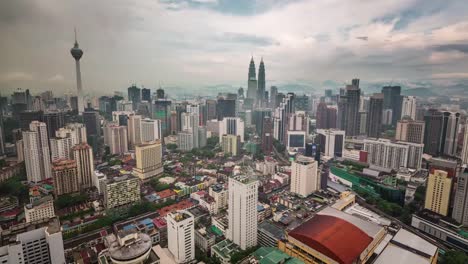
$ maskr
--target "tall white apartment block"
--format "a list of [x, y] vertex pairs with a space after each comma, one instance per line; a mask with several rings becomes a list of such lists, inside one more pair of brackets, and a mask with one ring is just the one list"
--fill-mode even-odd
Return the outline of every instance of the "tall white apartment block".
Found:
[[318, 173], [318, 164], [314, 158], [302, 156], [298, 156], [295, 161], [292, 162], [291, 169], [291, 174], [290, 191], [303, 197], [307, 197], [314, 192], [320, 189], [320, 177]]
[[72, 141], [72, 145], [75, 145], [81, 143], [85, 143], [87, 142], [86, 133], [86, 128], [84, 124], [78, 123], [68, 123], [70, 124], [66, 124], [66, 126], [57, 130], [55, 136], [58, 138], [62, 138], [71, 137]]
[[244, 122], [241, 118], [237, 117], [226, 117], [221, 121], [219, 123], [219, 133], [220, 143], [222, 139], [222, 135], [233, 135], [240, 136], [240, 139], [243, 144], [244, 140]]
[[141, 138], [142, 134], [141, 128], [142, 126], [142, 116], [140, 115], [130, 114], [128, 120], [128, 144], [132, 150], [136, 145], [141, 144], [142, 140]]
[[30, 125], [30, 131], [24, 131], [23, 134], [24, 157], [26, 166], [27, 177], [28, 181], [33, 182], [38, 182], [48, 178], [52, 178], [51, 169], [51, 162], [50, 157], [49, 142], [47, 134], [47, 129], [46, 124], [38, 121], [33, 121]]
[[412, 96], [405, 96], [402, 101], [402, 105], [401, 118], [402, 119], [405, 117], [409, 117], [413, 120], [416, 120], [416, 97]]
[[177, 134], [177, 140], [178, 144], [177, 144], [179, 149], [183, 151], [189, 151], [193, 149], [194, 147], [193, 141], [194, 142], [193, 136], [194, 136], [192, 132], [190, 131], [182, 131]]
[[112, 124], [107, 126], [104, 129], [104, 143], [110, 147], [110, 153], [113, 154], [122, 154], [128, 152], [127, 126], [120, 126]]
[[257, 213], [258, 191], [258, 181], [243, 175], [237, 175], [229, 179], [229, 190], [228, 225], [227, 238], [231, 240], [243, 250], [257, 245]]
[[92, 147], [85, 143], [80, 144], [76, 145], [72, 148], [73, 154], [75, 160], [77, 165], [78, 183], [80, 190], [84, 189], [89, 188], [93, 185], [94, 167], [94, 161]]
[[68, 159], [66, 160], [72, 159], [71, 147], [73, 146], [72, 139], [69, 134], [67, 137], [59, 138], [60, 137], [50, 139], [51, 160], [54, 161], [61, 159]]
[[167, 228], [168, 244], [168, 248], [174, 257], [175, 263], [189, 263], [195, 259], [195, 246], [194, 219], [193, 215], [185, 211], [175, 211], [177, 212], [170, 213], [166, 216]]
[[402, 167], [404, 168], [421, 169], [423, 150], [424, 144], [411, 143], [407, 142], [393, 142], [387, 139], [364, 139], [364, 150], [368, 152], [368, 163], [382, 168], [398, 170]]
[[16, 235], [16, 239], [10, 244], [0, 247], [0, 263], [47, 264], [53, 263], [62, 264], [66, 263], [65, 258], [62, 234], [60, 230], [60, 225], [57, 219], [56, 219], [47, 226], [33, 229]]
[[161, 124], [161, 120], [145, 118], [141, 122], [141, 141], [142, 143], [146, 143], [162, 139]]

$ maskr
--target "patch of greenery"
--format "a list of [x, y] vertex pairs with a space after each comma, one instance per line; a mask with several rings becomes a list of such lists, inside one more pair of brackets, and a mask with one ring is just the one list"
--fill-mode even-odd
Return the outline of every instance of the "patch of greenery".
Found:
[[451, 251], [447, 251], [443, 257], [441, 258], [440, 263], [445, 264], [464, 264], [468, 263], [468, 256], [463, 251], [453, 250]]
[[61, 221], [73, 220], [74, 219], [79, 217], [80, 218], [88, 214], [92, 214], [94, 211], [94, 209], [92, 208], [82, 211], [80, 211], [73, 213], [69, 214], [59, 217]]
[[59, 196], [55, 202], [55, 204], [56, 208], [61, 209], [73, 206], [78, 205], [85, 202], [89, 199], [88, 195], [84, 194], [71, 195], [69, 194], [66, 194]]
[[169, 143], [165, 145], [167, 146], [166, 147], [167, 149], [173, 151], [171, 150], [176, 150], [178, 146], [176, 146], [178, 145], [173, 143]]
[[22, 183], [22, 180], [26, 180], [23, 178], [25, 178], [23, 174], [21, 174], [8, 179], [0, 184], [0, 194], [5, 195], [14, 196], [18, 198], [21, 203], [25, 203], [29, 201], [29, 190], [28, 186]]
[[170, 185], [168, 184], [162, 183], [157, 179], [152, 179], [150, 182], [151, 187], [157, 192], [159, 192], [170, 188]]
[[418, 202], [423, 202], [425, 198], [426, 189], [425, 186], [418, 186], [415, 192], [414, 196], [414, 200]]
[[254, 252], [259, 248], [259, 246], [256, 246], [248, 248], [246, 250], [240, 251], [232, 254], [230, 260], [231, 263], [238, 263], [245, 258]]

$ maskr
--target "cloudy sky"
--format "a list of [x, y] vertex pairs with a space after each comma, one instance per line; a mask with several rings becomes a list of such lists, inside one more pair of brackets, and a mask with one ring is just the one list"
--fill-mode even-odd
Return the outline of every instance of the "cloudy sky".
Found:
[[343, 84], [355, 76], [366, 82], [380, 82], [425, 83], [432, 85], [444, 85], [463, 82], [468, 78], [468, 4], [464, 0], [227, 0], [16, 0], [0, 2], [0, 92], [9, 91], [17, 87], [28, 88], [34, 91], [54, 89], [57, 93], [71, 91], [75, 88], [74, 62], [69, 52], [74, 40], [73, 27], [77, 27], [79, 45], [85, 51], [81, 61], [84, 87], [87, 93], [104, 93], [124, 89], [133, 83], [153, 88], [160, 84], [165, 87], [183, 87], [197, 93], [200, 87], [221, 85], [246, 86], [248, 62], [252, 54], [257, 64], [263, 56], [266, 66], [268, 84], [305, 83], [315, 87], [328, 80]]

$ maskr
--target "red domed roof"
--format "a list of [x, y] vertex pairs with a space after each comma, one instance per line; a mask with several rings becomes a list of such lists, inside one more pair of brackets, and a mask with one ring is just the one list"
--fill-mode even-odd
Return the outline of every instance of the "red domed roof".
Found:
[[313, 218], [294, 229], [288, 235], [292, 237], [319, 252], [340, 263], [346, 264], [354, 262], [373, 240], [363, 231], [354, 225], [342, 219], [333, 216], [316, 214]]

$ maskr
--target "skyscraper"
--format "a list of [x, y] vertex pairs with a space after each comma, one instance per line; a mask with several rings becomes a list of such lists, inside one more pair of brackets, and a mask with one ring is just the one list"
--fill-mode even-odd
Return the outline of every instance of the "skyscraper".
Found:
[[319, 129], [324, 129], [335, 128], [336, 126], [337, 112], [335, 108], [329, 107], [324, 102], [320, 102], [317, 107], [316, 118], [316, 128]]
[[291, 175], [290, 192], [294, 193], [300, 196], [305, 197], [320, 189], [320, 178], [318, 172], [318, 162], [314, 158], [302, 156], [298, 156], [295, 161], [292, 162], [291, 167]]
[[87, 142], [86, 133], [86, 128], [83, 124], [79, 123], [70, 123], [65, 126], [66, 127], [60, 128], [55, 132], [55, 137], [60, 138], [71, 137], [72, 141], [72, 146], [81, 143], [85, 143]]
[[228, 218], [228, 231], [227, 238], [231, 240], [243, 250], [257, 245], [257, 212], [258, 190], [258, 181], [255, 180], [247, 176], [242, 175], [238, 175], [233, 177], [229, 178], [229, 195]]
[[225, 118], [220, 122], [219, 123], [219, 127], [220, 143], [221, 141], [221, 136], [226, 134], [227, 135], [233, 135], [240, 136], [241, 143], [242, 142], [244, 142], [244, 122], [241, 118], [231, 117], [227, 117], [229, 118]]
[[468, 123], [466, 123], [464, 129], [463, 144], [461, 157], [462, 161], [462, 164], [468, 164]]
[[234, 99], [228, 98], [225, 96], [220, 96], [217, 98], [216, 111], [218, 120], [221, 120], [226, 117], [235, 117], [236, 115], [236, 100]]
[[141, 127], [142, 119], [141, 115], [130, 114], [128, 121], [128, 144], [130, 149], [134, 149], [136, 145], [140, 144], [142, 142], [141, 137]]
[[141, 142], [143, 143], [147, 143], [158, 140], [162, 139], [161, 122], [160, 120], [155, 120], [146, 118], [141, 121]]
[[423, 151], [423, 144], [419, 144], [406, 142], [393, 142], [387, 139], [364, 139], [364, 150], [368, 152], [368, 164], [388, 169], [399, 170], [401, 167], [419, 170], [421, 167]]
[[56, 132], [59, 128], [63, 127], [65, 123], [64, 118], [64, 113], [60, 111], [49, 111], [43, 114], [43, 122], [46, 123], [49, 137], [50, 138], [54, 137]]
[[265, 101], [265, 85], [266, 87], [265, 80], [265, 66], [262, 58], [259, 66], [258, 77], [257, 99], [257, 106], [266, 106]]
[[248, 81], [247, 98], [251, 99], [254, 101], [256, 101], [257, 97], [257, 82], [255, 64], [252, 56], [249, 66], [248, 79]]
[[30, 123], [30, 131], [23, 131], [24, 149], [25, 158], [27, 177], [28, 181], [33, 182], [38, 182], [51, 177], [51, 162], [50, 157], [49, 142], [47, 133], [47, 129], [45, 123], [34, 121]]
[[445, 155], [452, 156], [456, 156], [457, 146], [457, 140], [458, 130], [460, 123], [460, 113], [454, 112], [446, 112], [448, 111], [442, 113], [443, 116], [442, 121], [441, 140], [440, 147], [439, 151]]
[[92, 149], [89, 145], [85, 143], [81, 143], [73, 147], [73, 155], [77, 165], [78, 185], [81, 191], [82, 190], [92, 187], [93, 182], [92, 182], [94, 170], [94, 164], [93, 153]]
[[174, 257], [176, 263], [191, 263], [195, 258], [195, 223], [194, 216], [186, 211], [175, 211], [177, 212], [170, 213], [166, 216], [167, 228], [168, 244], [168, 248]]
[[424, 116], [425, 125], [424, 138], [424, 152], [431, 155], [435, 156], [439, 155], [440, 151], [441, 134], [442, 126], [442, 113], [435, 109], [430, 109]]
[[137, 85], [133, 85], [128, 88], [128, 100], [132, 102], [132, 104], [133, 110], [137, 110], [137, 107], [138, 105], [141, 101], [141, 89], [136, 86]]
[[[353, 85], [348, 85], [346, 88], [346, 110], [345, 119], [346, 117], [345, 125], [346, 123], [345, 130], [347, 136], [355, 136], [359, 135], [359, 112], [360, 92], [359, 86]], [[359, 79], [353, 79], [353, 84], [359, 84]]]
[[69, 134], [64, 137], [60, 137], [52, 138], [50, 140], [51, 160], [54, 161], [61, 159], [72, 159], [72, 154], [71, 149], [73, 145], [71, 136]]
[[84, 100], [82, 88], [82, 84], [80, 66], [80, 60], [83, 54], [83, 53], [82, 49], [80, 49], [78, 44], [76, 34], [76, 29], [75, 31], [75, 40], [74, 47], [70, 50], [71, 54], [75, 60], [76, 68], [77, 89], [78, 109], [79, 114], [82, 114], [84, 111]]
[[171, 124], [171, 110], [170, 110], [172, 102], [170, 100], [164, 99], [158, 99], [154, 101], [153, 115], [153, 119], [156, 119], [161, 120], [161, 129], [163, 136], [165, 136], [169, 135], [171, 130], [171, 126], [177, 125], [175, 124]]
[[434, 170], [434, 172], [429, 174], [427, 182], [425, 202], [424, 208], [428, 209], [444, 216], [447, 216], [449, 207], [450, 199], [452, 184], [452, 179], [448, 177], [447, 171], [438, 170]]
[[414, 120], [416, 120], [416, 106], [417, 108], [416, 101], [416, 97], [412, 96], [404, 96], [402, 102], [402, 106], [401, 119], [405, 118], [403, 117], [408, 117]]
[[401, 116], [402, 106], [401, 86], [386, 86], [382, 88], [382, 92], [384, 95], [384, 103], [383, 108], [386, 109], [391, 109], [392, 111], [392, 120], [391, 124], [394, 125], [396, 124], [397, 120], [399, 120]]
[[271, 86], [270, 91], [270, 108], [276, 108], [278, 105], [277, 98], [278, 90], [276, 86]]
[[147, 88], [143, 88], [141, 91], [141, 95], [142, 101], [146, 101], [151, 102], [151, 89]]
[[127, 127], [123, 126], [119, 126], [111, 124], [104, 127], [104, 142], [110, 149], [110, 153], [114, 155], [115, 154], [122, 154], [128, 152]]
[[368, 137], [379, 138], [381, 133], [382, 115], [384, 98], [382, 93], [378, 93], [380, 94], [375, 94], [370, 97], [369, 107], [369, 111], [367, 115], [366, 128], [367, 135]]

